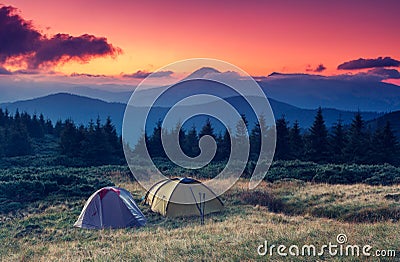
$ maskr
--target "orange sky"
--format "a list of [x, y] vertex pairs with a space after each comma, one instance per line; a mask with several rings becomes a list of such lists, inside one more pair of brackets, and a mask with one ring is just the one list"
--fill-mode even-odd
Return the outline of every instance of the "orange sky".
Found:
[[65, 33], [77, 36], [86, 33], [106, 37], [110, 43], [122, 49], [124, 53], [115, 58], [97, 58], [84, 65], [74, 62], [59, 66], [54, 70], [69, 74], [73, 72], [84, 73], [115, 75], [143, 70], [151, 71], [174, 61], [194, 57], [207, 57], [225, 60], [242, 68], [252, 75], [266, 75], [274, 71], [285, 72], [305, 72], [308, 65], [313, 68], [322, 62], [327, 68], [322, 74], [327, 75], [343, 73], [335, 68], [343, 62], [359, 58], [375, 58], [379, 56], [389, 56], [400, 60], [400, 35], [397, 31], [400, 27], [400, 1], [263, 1], [259, 0], [253, 1], [121, 1], [87, 0], [83, 1], [13, 0], [2, 3], [18, 8], [25, 19], [32, 20], [34, 25], [46, 34]]

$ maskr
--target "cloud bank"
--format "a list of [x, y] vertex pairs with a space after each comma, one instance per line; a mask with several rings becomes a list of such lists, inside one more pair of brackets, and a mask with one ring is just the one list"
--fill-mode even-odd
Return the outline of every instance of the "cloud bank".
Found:
[[399, 67], [400, 65], [400, 61], [394, 59], [390, 57], [379, 57], [375, 59], [368, 59], [360, 58], [356, 60], [352, 60], [341, 64], [337, 67], [337, 69], [342, 70], [352, 70], [365, 69], [372, 68], [393, 67]]
[[170, 76], [175, 72], [171, 71], [163, 71], [151, 72], [139, 70], [137, 72], [130, 74], [123, 74], [122, 76], [124, 77], [142, 79], [146, 78], [150, 75], [157, 78], [160, 77], [168, 77]]
[[26, 68], [32, 70], [53, 67], [58, 64], [65, 63], [72, 60], [82, 62], [87, 62], [94, 57], [115, 56], [121, 53], [121, 49], [110, 44], [105, 37], [98, 37], [88, 34], [84, 34], [80, 36], [72, 36], [68, 34], [57, 34], [51, 37], [46, 36], [33, 26], [32, 22], [24, 19], [17, 13], [17, 9], [11, 6], [2, 6], [0, 9], [0, 65], [12, 65]]

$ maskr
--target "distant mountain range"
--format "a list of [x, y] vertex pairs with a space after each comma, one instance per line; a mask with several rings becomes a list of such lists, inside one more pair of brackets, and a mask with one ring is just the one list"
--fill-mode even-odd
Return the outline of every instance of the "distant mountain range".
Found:
[[[286, 74], [274, 73], [266, 77], [256, 78], [263, 91], [267, 96], [276, 119], [285, 116], [291, 125], [297, 120], [303, 129], [310, 127], [313, 123], [317, 108], [321, 105], [326, 123], [329, 128], [340, 119], [346, 124], [350, 124], [356, 111], [360, 111], [363, 117], [371, 128], [380, 127], [389, 119], [396, 130], [400, 130], [399, 112], [385, 113], [400, 110], [400, 87], [391, 84], [343, 75], [326, 77], [317, 75], [299, 74]], [[78, 124], [85, 124], [99, 117], [103, 120], [110, 116], [120, 134], [122, 129], [122, 122], [126, 106], [131, 96], [133, 91], [115, 91], [119, 90], [129, 90], [129, 86], [125, 86], [120, 89], [115, 84], [105, 84], [100, 87], [92, 85], [80, 85], [64, 83], [32, 83], [33, 87], [24, 86], [18, 93], [14, 91], [19, 86], [17, 82], [8, 83], [0, 82], [0, 92], [3, 97], [18, 97], [19, 92], [24, 97], [32, 97], [39, 93], [43, 95], [32, 99], [22, 99], [16, 102], [0, 103], [1, 108], [14, 112], [18, 109], [31, 113], [43, 114], [54, 122], [70, 118]], [[254, 125], [256, 118], [248, 104], [237, 92], [220, 83], [196, 78], [206, 78], [211, 75], [217, 77], [229, 77], [229, 82], [245, 86], [243, 78], [231, 72], [220, 72], [213, 68], [204, 67], [196, 70], [185, 78], [192, 80], [179, 83], [169, 88], [161, 87], [137, 89], [137, 93], [143, 101], [150, 100], [164, 90], [153, 106], [147, 120], [146, 130], [151, 131], [157, 121], [163, 117], [173, 105], [187, 97], [200, 94], [208, 94], [220, 97], [227, 101], [236, 108], [239, 113], [245, 114], [248, 119], [250, 126]], [[196, 112], [202, 105], [217, 112], [220, 108], [215, 102], [203, 102], [197, 99], [195, 103], [180, 109], [184, 112]], [[199, 129], [207, 118], [203, 115], [188, 120], [185, 124], [187, 128], [194, 124]], [[213, 120], [216, 132], [222, 130], [222, 124]], [[138, 109], [135, 114], [144, 114], [145, 110], [137, 105], [132, 106]], [[257, 103], [266, 103], [262, 98], [256, 98]], [[45, 92], [56, 92], [50, 95]]]
[[[121, 133], [122, 121], [126, 105], [123, 103], [107, 102], [102, 100], [65, 93], [59, 93], [38, 98], [10, 103], [6, 103], [0, 104], [0, 108], [6, 108], [11, 112], [15, 112], [16, 110], [39, 114], [42, 113], [54, 122], [58, 120], [64, 120], [69, 118], [80, 124], [87, 124], [91, 119], [95, 121], [98, 116], [103, 120], [110, 116], [114, 123], [119, 133]], [[269, 99], [270, 104], [276, 118], [283, 116], [292, 124], [297, 120], [304, 129], [312, 125], [316, 111], [316, 109], [302, 109], [273, 99]], [[350, 123], [354, 115], [354, 112], [323, 108], [323, 114], [328, 127], [332, 125], [340, 118], [346, 124]], [[241, 98], [236, 96], [225, 99], [236, 108], [247, 116], [250, 124], [254, 123], [256, 117], [251, 115], [250, 108], [243, 105]], [[168, 111], [169, 107], [159, 105], [154, 107], [152, 112], [149, 116], [148, 123], [150, 123], [149, 129], [162, 116]], [[371, 120], [383, 115], [375, 112], [361, 112], [365, 120]], [[189, 126], [193, 124], [200, 126], [204, 123], [205, 117], [201, 117], [192, 122], [188, 122]], [[195, 106], [190, 106], [191, 110], [196, 110]], [[211, 102], [209, 108], [214, 106]]]
[[[320, 106], [324, 108], [333, 108], [346, 111], [363, 111], [388, 112], [400, 110], [400, 87], [392, 84], [376, 81], [369, 81], [361, 79], [341, 76], [328, 77], [304, 74], [283, 74], [275, 73], [267, 77], [259, 79], [258, 83], [268, 98], [283, 102], [300, 108], [309, 109], [314, 109]], [[75, 88], [72, 93], [101, 99], [105, 101], [126, 103], [133, 92], [109, 92], [102, 90], [98, 90], [91, 88], [85, 88], [80, 91]], [[193, 80], [189, 89], [179, 89], [180, 94], [185, 95], [196, 93], [213, 93], [217, 84], [210, 82]], [[159, 87], [141, 91], [143, 96], [150, 97], [159, 92]], [[220, 92], [222, 97], [227, 97], [232, 96], [231, 91]], [[207, 71], [205, 70], [191, 74], [199, 77]], [[174, 97], [175, 93], [170, 96]]]
[[266, 78], [262, 79], [259, 83], [267, 95], [277, 100], [303, 108], [315, 108], [319, 106], [327, 108], [335, 108], [340, 110], [389, 112], [391, 111], [400, 110], [400, 87], [392, 84], [349, 76], [332, 76], [328, 77], [322, 76], [302, 74], [283, 74], [275, 73]]
[[54, 122], [61, 120], [72, 119], [76, 123], [86, 125], [91, 120], [95, 121], [98, 116], [104, 121], [109, 115], [118, 129], [121, 129], [125, 105], [121, 103], [110, 103], [97, 99], [65, 93], [59, 93], [38, 98], [21, 101], [0, 104], [0, 108], [7, 109], [13, 113], [18, 109], [20, 111], [25, 111], [31, 114], [38, 114], [42, 113], [45, 117], [50, 119]]
[[[346, 111], [374, 111], [383, 113], [400, 110], [400, 87], [396, 85], [382, 82], [375, 79], [349, 75], [327, 76], [304, 74], [291, 74], [273, 73], [268, 76], [255, 78], [264, 92], [269, 98], [289, 104], [299, 108], [314, 109], [320, 106], [324, 108], [333, 108]], [[97, 82], [82, 84], [67, 82], [23, 81], [14, 81], [3, 79], [0, 83], [0, 102], [10, 102], [24, 100], [59, 93], [67, 93], [99, 99], [108, 102], [127, 103], [133, 91], [135, 86], [122, 83], [116, 84]], [[189, 88], [182, 88], [177, 92], [171, 92], [170, 97], [174, 98], [176, 94], [207, 93], [215, 91], [216, 84], [210, 81], [200, 81], [194, 80]], [[220, 72], [212, 68], [201, 68], [191, 73], [187, 78], [207, 77], [207, 75], [216, 75], [222, 77], [229, 77], [241, 84], [243, 79], [228, 72]], [[163, 87], [157, 87], [141, 90], [143, 96], [151, 97]], [[225, 90], [220, 92], [221, 97], [232, 97], [232, 93]], [[168, 96], [165, 101], [169, 101]]]
[[399, 137], [400, 139], [400, 111], [394, 111], [396, 112], [391, 112], [384, 115], [375, 119], [371, 120], [367, 122], [367, 125], [373, 129], [380, 128], [384, 128], [387, 122], [390, 122], [390, 124], [397, 137]]

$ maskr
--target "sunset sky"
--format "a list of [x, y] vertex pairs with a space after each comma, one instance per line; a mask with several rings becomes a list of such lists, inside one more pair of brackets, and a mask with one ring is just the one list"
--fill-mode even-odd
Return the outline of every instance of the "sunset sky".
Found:
[[[255, 76], [265, 76], [275, 71], [286, 73], [315, 73], [327, 75], [354, 73], [354, 70], [338, 70], [337, 67], [344, 62], [359, 59], [375, 59], [379, 57], [389, 57], [396, 61], [400, 60], [400, 35], [398, 31], [400, 27], [400, 1], [319, 1], [213, 1], [209, 0], [197, 1], [115, 1], [91, 0], [81, 1], [15, 0], [2, 2], [6, 6], [12, 6], [18, 9], [16, 13], [25, 20], [31, 21], [33, 28], [49, 39], [60, 32], [76, 37], [87, 34], [106, 38], [108, 44], [115, 48], [113, 54], [86, 57], [85, 62], [70, 61], [64, 62], [58, 61], [50, 66], [32, 66], [41, 71], [49, 70], [65, 74], [78, 73], [114, 75], [129, 74], [139, 71], [152, 71], [177, 60], [198, 57], [207, 57], [219, 59], [235, 64]], [[9, 71], [21, 69], [21, 65], [8, 62], [3, 67]], [[389, 68], [399, 70], [399, 66], [395, 63]]]

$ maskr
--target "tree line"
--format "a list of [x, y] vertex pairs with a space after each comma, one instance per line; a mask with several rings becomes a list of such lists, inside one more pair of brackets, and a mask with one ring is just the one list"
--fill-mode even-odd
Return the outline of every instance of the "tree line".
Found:
[[355, 113], [354, 117], [350, 125], [344, 125], [340, 119], [328, 130], [323, 117], [321, 107], [317, 112], [312, 126], [302, 133], [296, 121], [291, 128], [283, 116], [276, 121], [277, 139], [277, 148], [275, 154], [276, 159], [286, 160], [295, 159], [317, 162], [318, 163], [345, 163], [368, 164], [380, 164], [387, 163], [397, 165], [400, 163], [398, 142], [389, 122], [382, 128], [378, 127], [375, 131], [368, 128], [359, 111]]
[[[360, 113], [356, 113], [350, 125], [344, 125], [340, 118], [334, 126], [327, 128], [320, 107], [317, 112], [312, 126], [306, 130], [301, 129], [297, 121], [290, 126], [284, 116], [276, 120], [276, 130], [277, 138], [274, 160], [295, 160], [312, 161], [318, 163], [342, 163], [375, 164], [388, 163], [394, 165], [400, 165], [399, 149], [398, 142], [388, 121], [384, 127], [373, 130], [368, 128]], [[14, 115], [0, 109], [0, 157], [11, 157], [38, 154], [35, 144], [40, 143], [46, 143], [46, 138], [51, 137], [55, 138], [57, 142], [56, 153], [69, 159], [76, 159], [84, 166], [123, 163], [124, 159], [121, 137], [117, 133], [111, 119], [107, 118], [103, 124], [99, 118], [95, 121], [90, 121], [87, 126], [75, 124], [72, 120], [58, 121], [54, 124], [42, 115], [30, 115], [25, 112], [21, 113], [16, 111]], [[199, 141], [203, 136], [208, 135], [214, 138], [217, 144], [217, 151], [213, 161], [216, 162], [225, 161], [229, 158], [231, 147], [231, 135], [227, 130], [217, 133], [214, 129], [211, 120], [207, 120], [199, 130], [194, 126], [186, 130], [180, 127], [173, 130], [163, 130], [160, 120], [150, 134], [145, 134], [145, 141], [151, 157], [165, 159], [166, 155], [161, 142], [161, 134], [174, 135], [178, 133], [180, 146], [185, 154], [193, 158], [200, 154]], [[246, 117], [242, 115], [244, 125], [237, 124], [232, 141], [241, 141], [245, 139], [250, 141], [250, 161], [258, 159], [260, 148], [261, 134], [270, 135], [271, 129], [265, 124], [265, 120], [261, 116], [259, 122], [250, 127]]]
[[8, 110], [4, 110], [0, 109], [0, 157], [12, 157], [38, 154], [42, 153], [35, 148], [35, 144], [40, 143], [44, 144], [49, 142], [45, 138], [56, 138], [57, 146], [55, 149], [58, 155], [76, 159], [83, 165], [89, 166], [91, 165], [112, 164], [123, 163], [122, 139], [118, 134], [110, 118], [107, 118], [104, 124], [102, 124], [100, 118], [95, 121], [90, 121], [87, 126], [81, 125], [77, 125], [70, 119], [63, 121], [59, 120], [54, 125], [50, 119], [45, 119], [41, 113], [38, 117], [35, 113], [32, 116], [25, 112], [21, 113], [17, 110], [14, 115], [10, 114]]
[[[312, 127], [302, 130], [296, 120], [291, 127], [284, 116], [276, 120], [276, 148], [274, 160], [295, 160], [312, 161], [318, 163], [345, 163], [368, 164], [379, 164], [388, 163], [394, 165], [400, 165], [399, 149], [398, 142], [389, 122], [383, 127], [373, 131], [368, 128], [360, 113], [356, 113], [350, 125], [344, 125], [340, 119], [330, 129], [326, 125], [322, 113], [322, 109], [318, 108]], [[225, 130], [217, 135], [209, 118], [198, 133], [195, 126], [186, 131], [182, 129], [169, 131], [162, 129], [162, 121], [158, 122], [152, 133], [145, 137], [147, 146], [151, 157], [167, 158], [161, 142], [161, 133], [163, 132], [167, 135], [179, 132], [179, 141], [183, 152], [187, 155], [193, 157], [200, 153], [199, 140], [203, 135], [211, 135], [217, 143], [217, 151], [213, 161], [225, 161], [230, 157], [231, 139], [229, 132]], [[261, 117], [259, 122], [250, 129], [246, 116], [241, 115], [246, 126], [236, 125], [233, 141], [246, 135], [250, 142], [250, 161], [258, 159], [260, 149], [261, 133], [268, 134], [272, 130], [265, 124], [265, 120]]]
[[53, 126], [50, 120], [44, 120], [44, 116], [42, 114], [38, 117], [37, 115], [31, 116], [25, 112], [21, 113], [17, 110], [15, 114], [11, 115], [8, 110], [4, 111], [0, 108], [0, 156], [5, 156], [9, 157], [27, 155], [32, 153], [32, 139], [38, 139], [43, 138], [46, 133], [53, 133]]
[[122, 146], [122, 139], [117, 134], [115, 127], [112, 122], [109, 116], [103, 125], [98, 117], [96, 122], [90, 121], [87, 126], [82, 125], [76, 126], [72, 120], [67, 120], [63, 122], [57, 122], [54, 129], [59, 130], [59, 144], [62, 156], [63, 154], [71, 158], [77, 158], [82, 160], [87, 165], [118, 164], [123, 161], [124, 157]]

